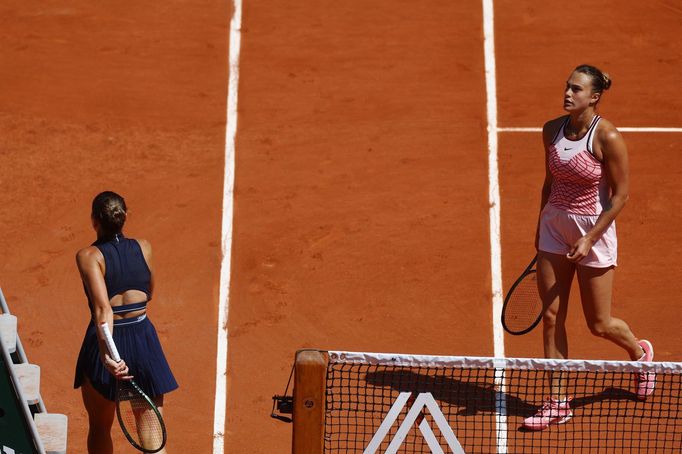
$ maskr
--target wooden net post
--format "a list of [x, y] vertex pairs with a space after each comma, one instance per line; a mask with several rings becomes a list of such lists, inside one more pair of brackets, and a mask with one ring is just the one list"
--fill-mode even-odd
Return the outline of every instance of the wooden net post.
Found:
[[324, 352], [308, 350], [297, 351], [295, 363], [293, 421], [293, 441], [292, 454], [322, 454], [324, 450], [324, 429], [326, 394], [325, 389], [328, 358]]

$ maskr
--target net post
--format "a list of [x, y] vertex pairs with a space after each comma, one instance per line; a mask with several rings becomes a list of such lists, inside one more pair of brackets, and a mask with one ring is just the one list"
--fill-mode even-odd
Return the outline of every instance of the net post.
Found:
[[314, 350], [301, 350], [296, 353], [295, 365], [292, 450], [292, 454], [322, 454], [324, 450], [324, 427], [326, 396], [325, 389], [328, 358], [325, 352]]

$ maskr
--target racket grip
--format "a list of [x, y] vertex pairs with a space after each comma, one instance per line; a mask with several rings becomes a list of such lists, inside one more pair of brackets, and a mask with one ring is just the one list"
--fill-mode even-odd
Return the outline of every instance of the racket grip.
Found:
[[122, 359], [120, 357], [112, 336], [108, 324], [105, 322], [101, 322], [99, 326], [99, 330], [104, 338], [106, 345], [110, 355], [114, 361], [118, 362]]

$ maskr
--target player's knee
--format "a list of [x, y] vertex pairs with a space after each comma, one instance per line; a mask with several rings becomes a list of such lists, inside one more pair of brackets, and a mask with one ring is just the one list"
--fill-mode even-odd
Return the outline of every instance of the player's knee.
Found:
[[109, 432], [113, 424], [113, 416], [103, 412], [89, 412], [89, 423], [90, 429], [96, 432], [100, 433]]
[[611, 333], [612, 329], [611, 323], [607, 321], [596, 321], [588, 324], [588, 326], [592, 334], [599, 337], [608, 337]]
[[90, 420], [90, 430], [95, 433], [100, 434], [109, 434], [113, 425], [105, 421]]
[[550, 310], [546, 310], [543, 314], [543, 324], [546, 329], [553, 329], [563, 324], [565, 320], [561, 316], [560, 318], [557, 311]]

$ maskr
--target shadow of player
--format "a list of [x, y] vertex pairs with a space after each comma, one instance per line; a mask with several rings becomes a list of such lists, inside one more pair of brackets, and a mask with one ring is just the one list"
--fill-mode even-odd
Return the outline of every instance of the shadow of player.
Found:
[[422, 393], [431, 393], [435, 400], [452, 407], [458, 408], [457, 415], [472, 416], [482, 412], [491, 413], [502, 411], [507, 415], [514, 415], [518, 416], [532, 414], [538, 407], [528, 403], [511, 394], [498, 394], [494, 387], [494, 376], [483, 377], [487, 382], [480, 380], [476, 382], [473, 376], [470, 381], [435, 375], [422, 374], [406, 369], [392, 369], [380, 371], [369, 372], [364, 376], [367, 383], [376, 387], [388, 387], [400, 392], [412, 392], [413, 396]]
[[[471, 416], [481, 413], [498, 413], [505, 416], [516, 416], [525, 418], [534, 414], [541, 408], [541, 404], [530, 403], [517, 396], [510, 393], [497, 393], [494, 386], [494, 376], [490, 373], [479, 378], [473, 375], [468, 379], [459, 379], [433, 374], [423, 374], [404, 368], [392, 368], [384, 370], [369, 372], [365, 375], [365, 381], [370, 385], [376, 387], [388, 387], [400, 392], [413, 392], [413, 397], [421, 393], [431, 393], [435, 400], [443, 404], [457, 408], [457, 415], [464, 416]], [[571, 407], [575, 410], [605, 401], [638, 401], [636, 394], [624, 389], [610, 387], [594, 394], [574, 398], [571, 402]]]

